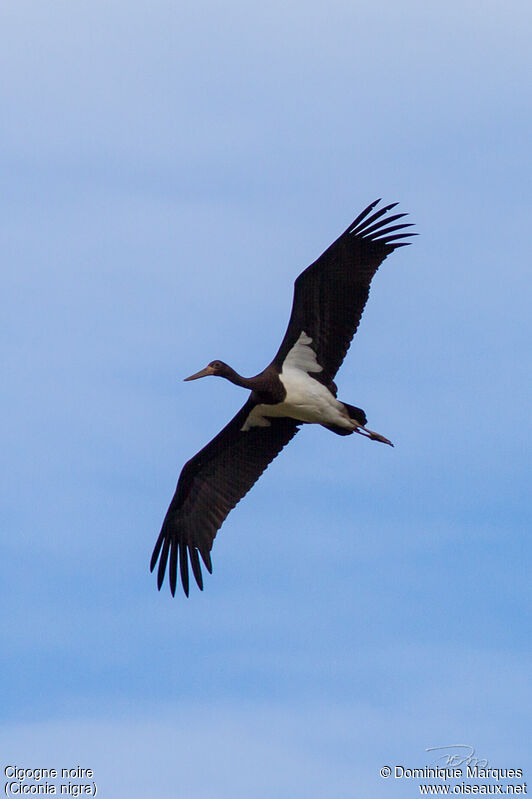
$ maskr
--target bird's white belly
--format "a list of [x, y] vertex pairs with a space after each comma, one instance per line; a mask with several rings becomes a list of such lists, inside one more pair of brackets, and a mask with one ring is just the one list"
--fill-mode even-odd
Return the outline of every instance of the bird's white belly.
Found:
[[321, 372], [322, 368], [317, 361], [316, 353], [310, 346], [312, 339], [303, 331], [285, 358], [279, 377], [286, 391], [285, 399], [280, 403], [272, 405], [260, 404], [254, 407], [241, 430], [245, 431], [255, 426], [269, 426], [268, 417], [287, 417], [304, 422], [338, 426], [351, 430], [355, 427], [345, 408], [322, 383], [310, 376], [312, 372]]
[[352, 430], [353, 425], [342, 403], [338, 401], [326, 387], [303, 371], [299, 369], [283, 369], [280, 378], [286, 391], [286, 396], [283, 402], [274, 405], [262, 404], [256, 406], [249, 416], [243, 429], [248, 429], [253, 426], [269, 426], [268, 417], [287, 417], [304, 422], [322, 424], [332, 424]]
[[298, 369], [288, 369], [281, 374], [280, 378], [286, 390], [286, 396], [283, 402], [271, 407], [266, 406], [265, 415], [284, 415], [310, 423], [345, 425], [346, 415], [343, 404], [337, 400], [325, 386], [306, 373]]

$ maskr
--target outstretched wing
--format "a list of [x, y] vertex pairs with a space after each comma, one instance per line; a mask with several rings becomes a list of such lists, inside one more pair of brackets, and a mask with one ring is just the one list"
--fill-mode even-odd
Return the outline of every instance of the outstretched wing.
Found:
[[299, 275], [295, 282], [292, 311], [287, 330], [279, 350], [272, 363], [280, 371], [286, 357], [303, 333], [312, 339], [311, 346], [322, 369], [312, 376], [329, 387], [346, 354], [360, 321], [369, 293], [370, 283], [380, 264], [395, 249], [410, 243], [402, 240], [416, 234], [403, 232], [410, 225], [404, 223], [392, 224], [407, 214], [386, 215], [397, 203], [388, 205], [372, 213], [379, 199], [368, 206], [336, 241], [312, 264]]
[[179, 560], [181, 578], [185, 594], [189, 594], [189, 559], [198, 587], [203, 588], [202, 575], [198, 552], [208, 570], [212, 572], [210, 553], [216, 533], [230, 511], [250, 489], [270, 463], [298, 431], [298, 422], [288, 418], [273, 418], [269, 426], [254, 426], [244, 432], [242, 428], [255, 404], [251, 397], [222, 431], [183, 467], [174, 496], [169, 507], [153, 552], [150, 568], [153, 572], [158, 560], [158, 588], [162, 586], [168, 561], [171, 593], [175, 594], [177, 578], [177, 564]]

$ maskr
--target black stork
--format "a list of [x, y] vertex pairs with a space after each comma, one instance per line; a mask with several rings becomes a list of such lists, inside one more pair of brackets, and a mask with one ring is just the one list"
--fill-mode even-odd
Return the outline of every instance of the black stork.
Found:
[[363, 410], [338, 400], [334, 378], [343, 361], [360, 321], [369, 293], [370, 283], [380, 264], [394, 249], [410, 244], [403, 239], [417, 234], [405, 233], [406, 223], [392, 224], [407, 214], [387, 214], [397, 203], [374, 210], [380, 199], [369, 205], [328, 249], [296, 279], [291, 315], [283, 341], [272, 363], [255, 377], [243, 378], [223, 361], [215, 360], [185, 380], [189, 381], [211, 375], [223, 377], [236, 385], [252, 390], [249, 398], [228, 425], [184, 466], [151, 558], [151, 571], [158, 565], [157, 584], [161, 589], [168, 562], [171, 593], [175, 596], [178, 559], [183, 590], [189, 595], [189, 559], [198, 587], [204, 589], [199, 556], [211, 574], [212, 568], [210, 552], [217, 532], [231, 510], [251, 488], [266, 468], [298, 431], [301, 424], [317, 423], [340, 435], [358, 434], [391, 445], [388, 439], [366, 427], [366, 415]]

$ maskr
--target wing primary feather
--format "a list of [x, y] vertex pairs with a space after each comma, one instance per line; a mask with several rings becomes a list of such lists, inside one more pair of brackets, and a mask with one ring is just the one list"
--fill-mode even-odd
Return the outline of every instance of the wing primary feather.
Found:
[[372, 240], [379, 243], [388, 244], [394, 240], [398, 240], [403, 238], [416, 236], [419, 234], [412, 232], [414, 233], [410, 233], [396, 234], [391, 236], [387, 236], [383, 238], [379, 238]]
[[200, 548], [199, 551], [202, 559], [209, 573], [212, 574], [212, 563], [209, 549]]
[[187, 544], [182, 539], [179, 543], [179, 555], [180, 567], [181, 579], [184, 591], [186, 596], [189, 597], [189, 578], [188, 565]]
[[158, 589], [160, 589], [164, 580], [168, 555], [170, 544], [170, 537], [166, 536], [164, 540], [164, 543], [159, 562], [157, 581]]
[[393, 208], [397, 206], [398, 203], [392, 203], [380, 209], [366, 219], [364, 219], [362, 224], [353, 225], [350, 232], [357, 235], [361, 234], [365, 229], [375, 221], [381, 217], [386, 213]]
[[172, 536], [170, 554], [169, 575], [170, 587], [172, 596], [175, 596], [176, 587], [177, 583], [177, 569], [178, 551], [178, 547], [177, 540]]
[[150, 563], [150, 572], [153, 572], [159, 557], [159, 554], [165, 538], [165, 535], [163, 531], [161, 531], [155, 545], [152, 555]]
[[350, 232], [364, 219], [367, 214], [371, 212], [376, 205], [381, 201], [381, 197], [368, 205], [357, 217], [349, 226], [345, 232]]
[[378, 241], [380, 236], [381, 237], [396, 230], [404, 230], [409, 227], [413, 226], [413, 223], [402, 223], [398, 225], [391, 225], [387, 227], [382, 227], [374, 230], [372, 234], [368, 235], [364, 232], [364, 237], [372, 241]]
[[201, 568], [198, 555], [198, 551], [195, 546], [191, 545], [189, 547], [189, 555], [192, 568], [195, 579], [198, 586], [203, 591], [203, 582]]
[[394, 221], [409, 215], [406, 213], [402, 213], [398, 214], [395, 214], [388, 217], [384, 220], [379, 221], [369, 227], [365, 227], [362, 234], [365, 238], [372, 232], [381, 228], [383, 224], [387, 225]]

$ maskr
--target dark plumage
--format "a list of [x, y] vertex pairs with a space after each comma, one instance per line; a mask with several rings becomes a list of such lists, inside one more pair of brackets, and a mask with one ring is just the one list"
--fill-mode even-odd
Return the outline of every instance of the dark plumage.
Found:
[[203, 589], [200, 556], [208, 571], [212, 572], [210, 552], [216, 534], [229, 512], [249, 490], [274, 458], [296, 433], [302, 423], [318, 423], [343, 436], [355, 432], [389, 444], [388, 439], [367, 429], [365, 411], [335, 399], [337, 391], [334, 379], [356, 331], [369, 294], [370, 283], [380, 264], [394, 249], [409, 244], [403, 239], [416, 234], [404, 233], [407, 223], [392, 224], [406, 214], [386, 215], [396, 204], [373, 211], [379, 201], [375, 201], [364, 210], [334, 243], [296, 279], [292, 311], [286, 333], [276, 356], [264, 371], [252, 378], [243, 378], [224, 362], [214, 361], [187, 380], [210, 375], [220, 376], [252, 391], [246, 403], [224, 429], [184, 466], [154, 549], [150, 567], [153, 572], [158, 561], [157, 582], [160, 589], [168, 566], [171, 592], [176, 592], [178, 560], [184, 592], [189, 593], [189, 561], [198, 586]]

